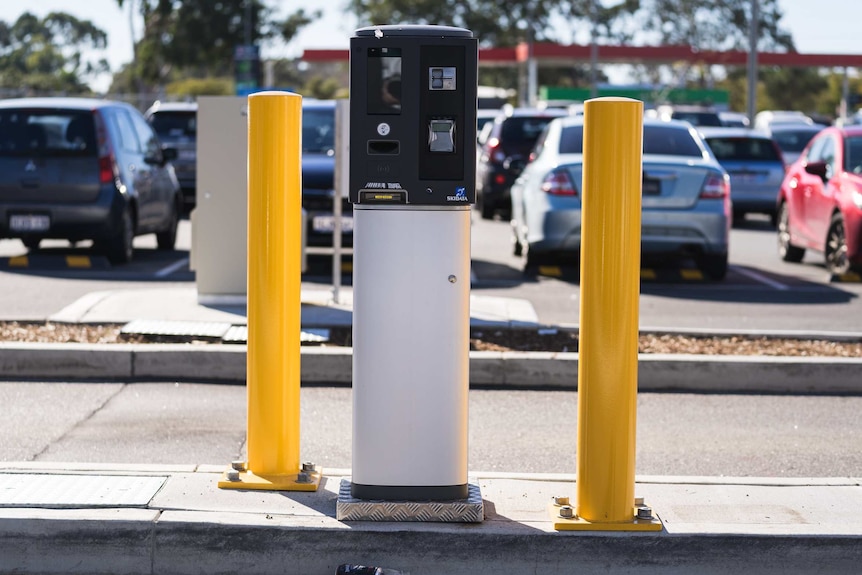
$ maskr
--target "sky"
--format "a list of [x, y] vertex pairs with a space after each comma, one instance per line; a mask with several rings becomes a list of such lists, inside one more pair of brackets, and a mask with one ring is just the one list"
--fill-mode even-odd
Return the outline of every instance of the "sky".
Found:
[[[792, 34], [798, 51], [802, 53], [827, 53], [862, 54], [862, 43], [859, 39], [859, 24], [862, 20], [862, 0], [816, 0], [817, 18], [812, 18], [812, 0], [778, 0], [784, 13], [783, 24]], [[129, 18], [129, 1], [123, 2], [126, 6], [122, 11], [115, 0], [30, 0], [23, 2], [16, 0], [0, 0], [0, 19], [11, 24], [26, 10], [41, 17], [53, 11], [61, 11], [73, 14], [80, 19], [89, 20], [108, 33], [108, 49], [97, 56], [106, 58], [113, 69], [118, 69], [132, 58]], [[324, 11], [324, 18], [305, 28], [288, 46], [283, 43], [262, 50], [262, 57], [298, 57], [305, 48], [348, 48], [349, 39], [356, 27], [355, 19], [344, 11], [345, 0], [322, 0], [319, 4]], [[301, 8], [309, 9], [308, 0], [269, 0], [267, 4], [276, 9], [280, 17]], [[101, 77], [90, 84], [98, 91], [106, 90], [110, 81], [110, 77]]]

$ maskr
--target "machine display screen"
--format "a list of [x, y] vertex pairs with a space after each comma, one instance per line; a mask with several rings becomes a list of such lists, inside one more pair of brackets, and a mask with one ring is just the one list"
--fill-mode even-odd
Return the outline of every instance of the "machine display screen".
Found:
[[368, 114], [401, 114], [401, 48], [374, 47], [368, 49], [368, 75], [367, 90]]

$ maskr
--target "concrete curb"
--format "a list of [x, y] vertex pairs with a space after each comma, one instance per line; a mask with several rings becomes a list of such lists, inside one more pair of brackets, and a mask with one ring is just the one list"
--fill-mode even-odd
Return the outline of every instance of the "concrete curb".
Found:
[[[187, 381], [244, 382], [246, 377], [246, 345], [134, 344], [42, 344], [0, 342], [0, 372], [4, 379], [97, 380], [174, 380]], [[862, 393], [862, 358], [733, 356], [718, 356], [641, 354], [639, 358], [639, 390], [706, 391], [776, 393]], [[470, 352], [470, 384], [477, 387], [529, 387], [559, 389], [574, 389], [577, 379], [578, 353], [530, 352]], [[301, 382], [309, 384], [351, 384], [352, 348], [303, 347], [301, 351]]]
[[[246, 492], [216, 488], [220, 467], [198, 466], [193, 470], [152, 469], [146, 472], [139, 466], [99, 467], [98, 475], [161, 475], [166, 481], [145, 507], [98, 507], [77, 505], [48, 509], [29, 506], [0, 508], [0, 553], [4, 568], [16, 573], [123, 573], [149, 575], [155, 573], [334, 573], [337, 564], [352, 563], [398, 568], [416, 575], [506, 573], [626, 573], [663, 574], [706, 573], [853, 573], [862, 559], [859, 513], [862, 499], [857, 478], [778, 479], [740, 478], [638, 477], [636, 488], [662, 517], [664, 530], [650, 533], [614, 532], [555, 532], [546, 506], [553, 495], [569, 494], [575, 485], [572, 475], [497, 473], [471, 473], [472, 480], [480, 484], [485, 505], [485, 522], [473, 525], [426, 522], [336, 521], [336, 487], [345, 475], [328, 473], [317, 492]], [[1, 464], [7, 477], [15, 473], [72, 474], [88, 474], [89, 465]]]

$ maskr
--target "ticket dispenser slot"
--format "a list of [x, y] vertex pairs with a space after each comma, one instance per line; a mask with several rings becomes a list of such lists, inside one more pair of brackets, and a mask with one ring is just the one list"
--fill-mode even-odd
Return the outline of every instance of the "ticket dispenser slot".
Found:
[[395, 155], [399, 154], [400, 144], [398, 141], [379, 141], [376, 140], [372, 141], [368, 141], [368, 155]]

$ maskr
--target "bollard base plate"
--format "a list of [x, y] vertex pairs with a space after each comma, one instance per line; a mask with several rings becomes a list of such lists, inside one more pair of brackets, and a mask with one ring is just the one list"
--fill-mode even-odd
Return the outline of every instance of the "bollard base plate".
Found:
[[650, 531], [655, 532], [663, 530], [663, 525], [658, 515], [653, 515], [652, 519], [638, 519], [633, 516], [631, 522], [612, 523], [592, 522], [580, 517], [568, 518], [564, 518], [560, 516], [560, 506], [551, 503], [548, 507], [548, 512], [555, 530], [560, 531]]
[[303, 491], [308, 492], [317, 491], [323, 473], [319, 470], [311, 473], [307, 473], [308, 481], [298, 481], [299, 473], [279, 475], [259, 475], [247, 470], [240, 471], [238, 480], [228, 480], [228, 471], [223, 473], [217, 487], [224, 489], [251, 490], [296, 491]]

